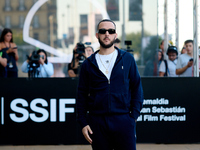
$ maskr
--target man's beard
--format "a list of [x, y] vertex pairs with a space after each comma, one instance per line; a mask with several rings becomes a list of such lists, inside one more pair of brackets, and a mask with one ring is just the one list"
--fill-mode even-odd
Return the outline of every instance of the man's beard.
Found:
[[98, 40], [100, 44], [103, 48], [109, 48], [113, 46], [115, 39], [115, 37], [111, 42], [111, 43], [107, 45], [103, 43], [103, 42], [99, 37]]

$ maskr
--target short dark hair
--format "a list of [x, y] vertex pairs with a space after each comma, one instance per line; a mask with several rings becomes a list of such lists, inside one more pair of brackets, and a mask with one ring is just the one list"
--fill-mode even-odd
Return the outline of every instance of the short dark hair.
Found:
[[100, 21], [97, 26], [97, 33], [99, 28], [100, 23], [105, 22], [110, 22], [114, 24], [116, 30], [116, 24], [114, 23], [115, 22], [109, 19], [104, 19]]
[[[4, 29], [1, 34], [0, 41], [0, 42], [4, 42], [5, 38], [4, 40], [4, 36], [8, 33], [12, 33], [12, 30], [8, 28], [4, 28]], [[13, 34], [12, 37], [10, 41], [11, 42], [13, 42]]]
[[47, 54], [45, 50], [43, 49], [39, 49], [37, 52], [38, 55], [41, 51], [42, 52], [45, 54], [46, 58], [46, 60], [44, 61], [46, 65], [48, 63], [47, 56]]
[[184, 43], [185, 45], [189, 43], [192, 43], [193, 45], [193, 40], [186, 40]]
[[168, 53], [173, 52], [171, 53], [176, 53], [176, 55], [178, 55], [178, 51], [176, 46], [169, 46], [167, 50], [167, 56], [168, 54]]

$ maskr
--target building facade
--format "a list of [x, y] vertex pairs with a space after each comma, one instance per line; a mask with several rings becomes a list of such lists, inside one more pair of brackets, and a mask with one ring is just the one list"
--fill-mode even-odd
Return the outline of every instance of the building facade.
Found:
[[[17, 45], [24, 45], [22, 36], [23, 34], [23, 28], [25, 19], [28, 13], [31, 8], [38, 0], [1, 0], [0, 3], [0, 26], [3, 28], [10, 28], [13, 32], [14, 39]], [[43, 42], [44, 43], [49, 45], [51, 44], [56, 46], [57, 36], [57, 20], [56, 9], [57, 11], [56, 4], [56, 0], [50, 0], [42, 6], [37, 12], [34, 16], [32, 21], [31, 23], [29, 35], [33, 38]], [[50, 38], [50, 34], [52, 35], [53, 39], [52, 39]], [[53, 40], [53, 43], [49, 43], [52, 41]], [[51, 26], [51, 31], [50, 29]]]

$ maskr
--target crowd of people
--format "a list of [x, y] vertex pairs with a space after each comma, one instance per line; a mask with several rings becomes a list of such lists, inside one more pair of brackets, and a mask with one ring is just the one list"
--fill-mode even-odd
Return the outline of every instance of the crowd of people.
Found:
[[[146, 64], [143, 75], [146, 76], [158, 76], [162, 77], [166, 76], [171, 77], [189, 77], [193, 76], [193, 40], [186, 40], [180, 54], [176, 46], [172, 46], [170, 45], [165, 54], [164, 47], [164, 40], [162, 40], [159, 46], [159, 50], [155, 51], [152, 58], [146, 62]], [[0, 39], [0, 77], [17, 78], [18, 76], [18, 60], [19, 58], [17, 46], [13, 41], [13, 34], [11, 29], [5, 28], [2, 32]], [[28, 74], [30, 77], [30, 69], [34, 75], [34, 77], [57, 77], [56, 74], [57, 71], [56, 68], [58, 65], [61, 69], [61, 64], [59, 65], [53, 64], [47, 61], [47, 55], [46, 50], [40, 49], [36, 52], [39, 57], [37, 68], [31, 67], [30, 60], [32, 53], [29, 56], [26, 61], [24, 61], [21, 67], [21, 71]], [[85, 51], [82, 53], [77, 53], [77, 44], [73, 50], [73, 55], [72, 60], [69, 64], [65, 65], [62, 71], [62, 77], [79, 77], [79, 69], [81, 64], [80, 61], [83, 61], [94, 53], [93, 47], [89, 46], [85, 47]], [[115, 47], [119, 47], [120, 40], [118, 38], [114, 42]], [[54, 71], [55, 68], [55, 73]]]
[[151, 76], [170, 77], [192, 77], [193, 75], [193, 40], [186, 40], [180, 54], [176, 46], [169, 45], [167, 50], [165, 54], [164, 50], [164, 39], [160, 44], [159, 48], [160, 48], [157, 52], [156, 50], [153, 56], [155, 56], [147, 62], [146, 65], [144, 72], [144, 76]]
[[[7, 78], [17, 78], [18, 76], [18, 60], [19, 58], [17, 45], [14, 43], [13, 38], [13, 34], [12, 30], [8, 28], [4, 28], [4, 29], [1, 34], [0, 41], [0, 77]], [[50, 77], [58, 77], [56, 73], [59, 70], [55, 68], [57, 67], [59, 68], [62, 66], [59, 64], [53, 64], [49, 62], [48, 62], [46, 50], [40, 49], [30, 54], [26, 61], [24, 61], [21, 67], [21, 71], [25, 73], [28, 73], [28, 77], [34, 77], [38, 78], [45, 77], [45, 78]], [[63, 74], [62, 72], [62, 77], [67, 77], [65, 76], [73, 77], [77, 77], [78, 75], [79, 62], [80, 60], [78, 56], [83, 55], [85, 59], [94, 53], [94, 49], [90, 46], [85, 47], [85, 50], [83, 54], [80, 54], [76, 52], [77, 46], [76, 46], [73, 51], [73, 57], [71, 63], [68, 64], [61, 72], [67, 70], [67, 75]]]

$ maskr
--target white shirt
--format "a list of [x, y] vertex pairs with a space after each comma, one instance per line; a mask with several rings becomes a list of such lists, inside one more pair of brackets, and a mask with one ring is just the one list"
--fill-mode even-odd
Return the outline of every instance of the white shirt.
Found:
[[[98, 53], [95, 55], [96, 60], [99, 68], [103, 74], [107, 77], [108, 81], [110, 79], [111, 73], [115, 63], [118, 53], [118, 52], [115, 48], [115, 51], [110, 54], [106, 55], [102, 55]], [[106, 74], [106, 70], [108, 71]]]
[[[184, 67], [188, 64], [189, 60], [193, 57], [191, 57], [187, 54], [181, 54], [178, 59], [176, 69], [179, 69]], [[183, 77], [191, 77], [192, 75], [192, 66], [190, 67], [184, 72], [180, 75], [178, 76]]]
[[[178, 77], [178, 75], [176, 75], [176, 69], [177, 59], [176, 59], [173, 61], [172, 61], [168, 59], [167, 58], [167, 63], [168, 67], [167, 74], [169, 77]], [[164, 72], [165, 74], [166, 70], [166, 66], [164, 61], [162, 61], [160, 65], [159, 72]]]
[[[44, 65], [39, 64], [41, 65], [37, 68], [37, 71], [40, 73], [37, 75], [34, 76], [36, 77], [49, 77], [53, 75], [54, 71], [52, 63], [49, 63], [49, 61], [46, 65], [44, 62]], [[27, 73], [28, 73], [29, 70], [27, 61], [26, 61], [22, 64], [21, 68], [22, 72]]]

